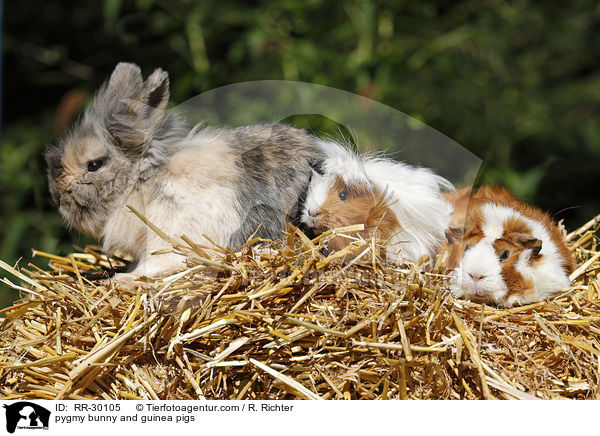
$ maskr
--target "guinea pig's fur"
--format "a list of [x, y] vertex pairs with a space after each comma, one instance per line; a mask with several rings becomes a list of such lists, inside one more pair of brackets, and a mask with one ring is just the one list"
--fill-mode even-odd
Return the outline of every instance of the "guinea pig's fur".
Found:
[[[462, 256], [452, 274], [451, 287], [454, 296], [508, 307], [537, 301], [570, 286], [569, 274], [573, 271], [573, 259], [557, 226], [547, 214], [518, 200], [508, 191], [502, 188], [487, 186], [473, 193], [466, 210], [460, 205], [469, 188], [456, 197], [460, 201], [456, 206], [457, 211], [464, 211], [464, 236], [453, 243], [464, 245]], [[460, 219], [453, 216], [455, 225]]]
[[196, 127], [190, 130], [173, 112], [165, 110], [169, 99], [169, 81], [167, 73], [158, 69], [144, 81], [139, 68], [135, 64], [119, 63], [108, 81], [103, 85], [81, 119], [63, 139], [46, 153], [50, 193], [68, 223], [77, 229], [101, 239], [105, 251], [110, 254], [118, 250], [134, 257], [137, 263], [133, 275], [155, 275], [184, 266], [184, 257], [174, 254], [150, 255], [153, 251], [169, 246], [125, 206], [131, 205], [171, 238], [177, 239], [184, 235], [201, 244], [226, 246], [237, 250], [255, 231], [259, 237], [278, 239], [287, 219], [294, 220], [295, 208], [308, 186], [313, 162], [322, 160], [322, 152], [315, 137], [302, 130], [281, 124], [260, 124], [227, 130]]
[[[425, 255], [433, 256], [445, 236], [444, 232], [449, 223], [451, 208], [441, 195], [441, 188], [454, 189], [449, 182], [428, 169], [411, 166], [394, 160], [357, 154], [346, 145], [331, 140], [321, 142], [327, 156], [321, 167], [321, 174], [314, 171], [306, 199], [302, 220], [306, 225], [320, 232], [334, 228], [356, 224], [364, 224], [365, 230], [361, 236], [368, 238], [374, 236], [386, 242], [386, 254], [394, 260], [405, 259], [415, 263]], [[330, 241], [330, 249], [338, 250], [349, 243], [350, 239], [339, 236]]]

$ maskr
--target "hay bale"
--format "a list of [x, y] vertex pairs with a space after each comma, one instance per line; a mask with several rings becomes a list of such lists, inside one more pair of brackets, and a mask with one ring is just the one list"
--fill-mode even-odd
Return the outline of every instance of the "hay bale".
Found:
[[175, 275], [126, 287], [89, 280], [85, 275], [102, 267], [118, 267], [120, 260], [105, 258], [95, 246], [66, 257], [34, 252], [50, 259], [47, 271], [31, 265], [19, 271], [2, 262], [0, 266], [20, 279], [22, 286], [4, 281], [27, 296], [5, 310], [0, 337], [0, 393], [4, 399], [298, 399], [514, 399], [599, 398], [600, 358], [600, 252], [597, 245], [600, 216], [566, 237], [578, 263], [571, 289], [550, 300], [507, 310], [453, 298], [448, 291], [448, 276], [429, 264], [400, 266], [383, 262], [377, 255], [381, 248], [373, 241], [355, 241], [343, 251], [325, 257], [321, 250], [328, 238], [358, 230], [355, 226], [326, 233], [312, 241], [292, 227], [283, 242], [264, 241], [269, 247], [253, 245], [253, 239], [239, 252], [201, 247], [186, 239], [187, 245], [175, 244], [173, 248], [188, 257], [188, 269]]

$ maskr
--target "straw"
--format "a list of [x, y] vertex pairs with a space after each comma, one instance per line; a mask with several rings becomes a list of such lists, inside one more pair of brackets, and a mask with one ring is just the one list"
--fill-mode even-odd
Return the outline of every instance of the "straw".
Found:
[[[87, 273], [124, 264], [121, 258], [107, 259], [96, 246], [64, 256], [34, 250], [36, 256], [48, 259], [48, 267], [19, 268], [0, 261], [7, 277], [1, 280], [23, 298], [1, 311], [0, 330], [0, 397], [6, 399], [492, 399], [600, 399], [598, 388], [600, 369], [600, 241], [597, 234], [600, 215], [568, 235], [568, 243], [577, 264], [571, 287], [548, 300], [508, 309], [453, 298], [449, 291], [449, 273], [438, 261], [419, 265], [391, 263], [378, 255], [384, 251], [379, 240], [361, 241], [355, 226], [329, 231], [312, 240], [291, 225], [279, 242], [255, 238], [237, 252], [220, 247], [200, 245], [186, 237], [170, 238], [132, 208], [164, 240], [166, 248], [187, 258], [187, 268], [172, 275], [137, 282], [132, 288], [114, 281], [89, 281]], [[352, 241], [343, 251], [326, 253], [327, 241], [334, 237], [347, 237]]]

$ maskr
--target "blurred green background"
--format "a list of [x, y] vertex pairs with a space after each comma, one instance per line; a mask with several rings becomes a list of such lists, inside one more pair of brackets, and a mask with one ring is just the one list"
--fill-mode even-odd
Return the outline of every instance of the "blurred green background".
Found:
[[[545, 209], [572, 230], [600, 212], [600, 191], [597, 174], [600, 161], [600, 4], [594, 1], [576, 0], [570, 2], [496, 1], [356, 1], [295, 0], [238, 2], [222, 0], [216, 2], [183, 0], [99, 0], [22, 1], [5, 4], [3, 30], [3, 112], [0, 157], [0, 258], [10, 264], [31, 262], [31, 248], [66, 254], [87, 241], [66, 227], [48, 197], [42, 149], [59, 135], [121, 59], [138, 63], [146, 75], [159, 65], [170, 72], [173, 103], [180, 103], [206, 90], [236, 82], [267, 79], [298, 80], [335, 87], [372, 98], [425, 122], [485, 159], [478, 182], [500, 184], [511, 188], [519, 197]], [[0, 308], [19, 296], [18, 292], [1, 288]]]

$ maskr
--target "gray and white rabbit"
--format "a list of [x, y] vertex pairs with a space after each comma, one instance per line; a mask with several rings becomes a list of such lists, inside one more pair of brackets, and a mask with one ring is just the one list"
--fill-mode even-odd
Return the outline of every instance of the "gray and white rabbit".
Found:
[[184, 258], [176, 254], [150, 255], [154, 251], [168, 245], [125, 206], [130, 205], [172, 238], [187, 236], [198, 243], [209, 244], [207, 239], [219, 245], [237, 249], [258, 229], [257, 236], [278, 239], [286, 220], [299, 221], [296, 208], [306, 190], [311, 174], [311, 165], [321, 159], [322, 151], [316, 139], [303, 130], [280, 124], [259, 124], [231, 129], [201, 128], [185, 129], [184, 124], [171, 110], [166, 111], [169, 98], [169, 81], [167, 72], [157, 68], [144, 82], [139, 66], [119, 62], [107, 83], [103, 85], [77, 125], [56, 145], [46, 151], [50, 192], [61, 213], [74, 228], [103, 240], [104, 251], [110, 254], [118, 250], [133, 256], [137, 263], [132, 276], [151, 276], [184, 267]]

